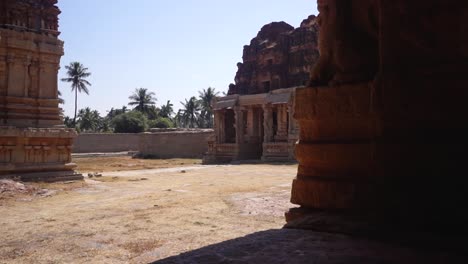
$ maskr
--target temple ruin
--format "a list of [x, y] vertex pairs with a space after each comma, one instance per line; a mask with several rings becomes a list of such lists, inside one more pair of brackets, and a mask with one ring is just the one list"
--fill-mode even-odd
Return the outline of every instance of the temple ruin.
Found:
[[220, 162], [229, 162], [235, 160], [260, 159], [267, 161], [283, 161], [294, 160], [294, 145], [298, 139], [299, 131], [298, 124], [293, 117], [294, 113], [294, 100], [296, 88], [305, 86], [309, 81], [311, 67], [318, 58], [316, 17], [312, 15], [301, 23], [300, 27], [295, 28], [284, 22], [275, 22], [264, 26], [249, 45], [244, 46], [243, 57], [243, 62], [238, 64], [238, 69], [235, 79], [235, 84], [231, 84], [227, 96], [216, 98], [212, 104], [214, 111], [215, 119], [214, 123], [215, 135], [213, 140], [209, 142], [209, 149], [205, 159], [205, 163]]
[[466, 107], [468, 80], [468, 2], [455, 0], [441, 1], [430, 0], [352, 1], [318, 0], [320, 57], [312, 71], [310, 87], [297, 89], [295, 99], [295, 116], [300, 124], [300, 136], [296, 151], [299, 167], [292, 191], [292, 202], [301, 207], [292, 209], [287, 215], [287, 221], [292, 222], [315, 216], [319, 213], [337, 214], [355, 217], [374, 227], [379, 223], [399, 230], [424, 231], [440, 231], [459, 235], [466, 232], [466, 215], [463, 211], [467, 200], [467, 186], [463, 170], [466, 131]]
[[58, 74], [60, 59], [63, 54], [63, 42], [59, 39], [58, 18], [60, 11], [56, 5], [58, 0], [5, 0], [0, 3], [0, 146], [0, 177], [18, 178], [24, 181], [31, 180], [40, 180], [47, 181], [79, 179], [83, 178], [72, 170], [75, 166], [71, 162], [71, 151], [73, 139], [76, 135], [75, 129], [64, 129], [58, 98]]

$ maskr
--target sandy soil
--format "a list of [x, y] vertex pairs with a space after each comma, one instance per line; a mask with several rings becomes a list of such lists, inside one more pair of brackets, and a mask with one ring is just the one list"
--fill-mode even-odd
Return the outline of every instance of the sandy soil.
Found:
[[91, 180], [87, 178], [85, 183], [56, 184], [37, 187], [51, 189], [57, 192], [47, 196], [29, 195], [0, 199], [0, 263], [146, 263], [260, 231], [281, 228], [284, 223], [283, 213], [292, 206], [289, 202], [291, 183], [297, 169], [296, 165], [263, 165], [201, 166], [190, 164], [191, 166], [181, 168], [112, 172], [104, 172], [104, 177]]

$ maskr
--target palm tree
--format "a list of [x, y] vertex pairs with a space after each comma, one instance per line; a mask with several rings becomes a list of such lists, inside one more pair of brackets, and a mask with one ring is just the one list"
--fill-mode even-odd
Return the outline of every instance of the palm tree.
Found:
[[169, 120], [174, 112], [173, 108], [173, 104], [172, 104], [169, 99], [166, 104], [167, 105], [162, 105], [160, 110], [159, 113], [160, 116], [165, 118], [169, 118]]
[[199, 100], [197, 100], [194, 96], [189, 99], [189, 100], [185, 99], [185, 103], [183, 102], [179, 102], [183, 105], [184, 109], [181, 110], [181, 118], [183, 122], [184, 126], [187, 126], [191, 128], [198, 126], [198, 122], [201, 108]]
[[147, 110], [146, 115], [149, 120], [154, 120], [158, 118], [159, 116], [160, 109], [154, 105], [150, 105]]
[[87, 70], [89, 69], [85, 67], [79, 62], [72, 62], [68, 65], [64, 67], [67, 69], [67, 77], [60, 80], [62, 81], [71, 83], [71, 87], [72, 91], [75, 91], [75, 109], [73, 123], [76, 126], [77, 108], [77, 100], [78, 92], [84, 92], [89, 95], [89, 91], [87, 86], [91, 86], [90, 82], [85, 79], [92, 74]]
[[92, 110], [88, 107], [84, 108], [86, 109], [81, 109], [78, 114], [79, 122], [79, 128], [83, 131], [97, 131], [99, 127], [101, 122], [101, 118], [99, 112], [96, 110]]
[[211, 104], [212, 100], [220, 93], [216, 92], [215, 89], [210, 87], [205, 90], [199, 91], [199, 95], [201, 106], [201, 120], [199, 121], [203, 122], [202, 126], [205, 127], [213, 127], [213, 110]]
[[148, 113], [150, 106], [155, 105], [155, 104], [157, 100], [155, 97], [155, 93], [153, 92], [148, 92], [148, 88], [137, 88], [134, 93], [128, 98], [131, 100], [128, 105], [135, 106], [134, 110], [140, 111], [141, 112], [145, 114]]

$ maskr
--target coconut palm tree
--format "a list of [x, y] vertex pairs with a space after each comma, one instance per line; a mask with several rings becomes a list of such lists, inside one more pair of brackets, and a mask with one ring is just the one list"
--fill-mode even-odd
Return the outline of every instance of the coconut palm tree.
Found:
[[81, 109], [78, 114], [79, 124], [79, 128], [83, 131], [97, 131], [99, 127], [101, 122], [101, 118], [99, 112], [96, 110], [92, 110], [88, 107], [84, 108], [86, 109]]
[[172, 115], [174, 112], [173, 108], [173, 104], [172, 104], [169, 99], [166, 104], [161, 106], [159, 113], [160, 116], [162, 117], [171, 119]]
[[201, 107], [200, 121], [202, 127], [206, 127], [210, 128], [213, 127], [213, 110], [211, 106], [211, 104], [212, 100], [220, 93], [215, 91], [215, 88], [210, 87], [205, 90], [199, 91], [199, 95]]
[[71, 83], [71, 88], [75, 93], [75, 109], [73, 123], [76, 126], [77, 108], [77, 101], [78, 93], [84, 92], [87, 94], [89, 94], [88, 86], [91, 86], [91, 84], [86, 78], [92, 74], [87, 70], [89, 69], [85, 67], [79, 62], [71, 62], [69, 65], [65, 66], [67, 73], [67, 77], [60, 79], [64, 82], [68, 82]]
[[133, 109], [145, 114], [149, 111], [150, 107], [155, 105], [157, 100], [154, 92], [148, 92], [148, 88], [136, 88], [134, 92], [129, 98], [131, 100], [128, 104], [132, 106], [136, 106]]
[[197, 100], [194, 96], [189, 99], [189, 100], [185, 99], [185, 103], [183, 102], [179, 102], [183, 105], [183, 109], [181, 111], [181, 118], [183, 122], [184, 126], [192, 128], [196, 127], [200, 124], [198, 124], [200, 114], [201, 106], [199, 100]]

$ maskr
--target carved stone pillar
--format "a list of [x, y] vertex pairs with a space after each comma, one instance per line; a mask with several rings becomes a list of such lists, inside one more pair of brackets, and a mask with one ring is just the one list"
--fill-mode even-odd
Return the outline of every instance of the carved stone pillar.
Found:
[[282, 104], [277, 107], [277, 122], [278, 126], [277, 133], [275, 137], [276, 141], [287, 141], [288, 132], [287, 113], [287, 109], [285, 105]]
[[235, 121], [236, 139], [236, 143], [239, 144], [243, 144], [244, 142], [244, 130], [245, 126], [244, 113], [244, 108], [240, 107], [235, 107], [234, 109], [235, 117]]
[[[465, 171], [467, 145], [465, 138], [468, 133], [468, 126], [465, 121], [468, 111], [464, 106], [468, 100], [468, 80], [464, 77], [468, 71], [468, 56], [461, 47], [468, 47], [467, 31], [468, 17], [464, 15], [468, 10], [468, 1], [407, 0], [383, 1], [319, 1], [332, 4], [323, 9], [321, 36], [330, 36], [329, 41], [340, 39], [352, 40], [354, 44], [364, 43], [356, 53], [357, 45], [347, 46], [340, 42], [322, 43], [321, 61], [317, 64], [314, 82], [324, 85], [296, 90], [296, 117], [300, 125], [300, 140], [296, 150], [296, 156], [299, 162], [298, 174], [293, 183], [291, 202], [301, 206], [287, 213], [287, 220], [291, 221], [308, 215], [312, 217], [317, 211], [349, 216], [361, 222], [372, 223], [365, 226], [381, 227], [387, 232], [406, 230], [460, 235], [468, 233], [466, 226], [468, 218], [463, 209], [468, 201], [468, 189], [465, 174], [459, 172]], [[335, 22], [346, 25], [347, 32], [332, 32], [328, 26]], [[376, 17], [378, 29], [367, 29], [366, 19]], [[380, 67], [368, 69], [373, 64], [375, 51], [378, 47]], [[338, 54], [340, 58], [322, 56], [327, 51]], [[374, 72], [379, 73], [365, 81], [356, 81]], [[378, 37], [379, 47], [375, 46], [374, 37]], [[339, 11], [343, 16], [333, 17]], [[364, 47], [373, 46], [367, 52]], [[374, 3], [379, 5], [376, 13]]]
[[225, 130], [224, 111], [222, 110], [216, 110], [218, 111], [214, 111], [214, 121], [215, 119], [214, 125], [214, 129], [216, 137], [216, 143], [225, 143]]
[[264, 128], [264, 143], [268, 143], [273, 141], [273, 110], [271, 105], [263, 105], [264, 120], [263, 118], [264, 124], [263, 123]]

